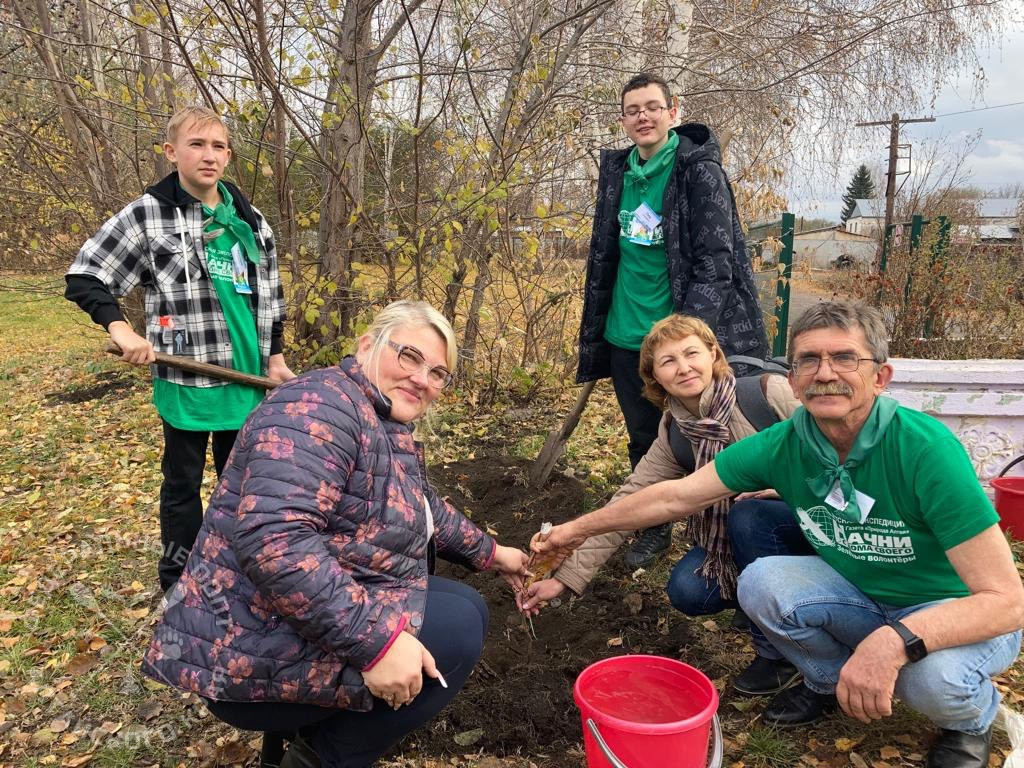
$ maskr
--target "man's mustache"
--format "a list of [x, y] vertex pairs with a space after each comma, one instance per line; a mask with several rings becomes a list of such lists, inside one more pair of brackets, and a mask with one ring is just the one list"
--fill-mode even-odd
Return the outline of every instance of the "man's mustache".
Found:
[[854, 393], [852, 387], [845, 383], [837, 381], [835, 382], [812, 384], [805, 388], [803, 393], [805, 397], [810, 398], [818, 396], [836, 395], [845, 396], [850, 396]]

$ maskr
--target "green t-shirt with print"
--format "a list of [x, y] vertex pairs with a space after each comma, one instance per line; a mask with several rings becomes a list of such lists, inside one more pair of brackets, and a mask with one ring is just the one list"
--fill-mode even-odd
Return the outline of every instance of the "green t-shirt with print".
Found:
[[[838, 514], [825, 500], [813, 494], [804, 478], [816, 476], [824, 469], [794, 431], [793, 420], [787, 420], [723, 449], [714, 463], [722, 483], [735, 492], [774, 488], [794, 510], [804, 535], [819, 554], [836, 571], [875, 601], [901, 607], [937, 600], [961, 597], [969, 593], [944, 553], [998, 522], [998, 516], [981, 488], [964, 447], [947, 428], [931, 416], [900, 406], [881, 440], [860, 465], [849, 471], [856, 490], [875, 502], [860, 523], [853, 523]], [[866, 503], [860, 496], [857, 501], [864, 515]]]
[[670, 314], [673, 310], [665, 247], [663, 221], [650, 228], [643, 212], [638, 213], [643, 205], [658, 217], [662, 216], [664, 192], [674, 168], [679, 139], [675, 132], [670, 132], [666, 144], [642, 165], [635, 145], [628, 155], [619, 207], [619, 243], [620, 259], [604, 334], [608, 342], [623, 349], [638, 350], [653, 324]]
[[[153, 401], [161, 417], [177, 429], [203, 431], [238, 430], [248, 415], [262, 400], [264, 392], [257, 388], [234, 383], [211, 387], [196, 387], [178, 384], [161, 379], [154, 379]], [[232, 365], [235, 370], [258, 375], [262, 373], [257, 331], [250, 295], [235, 291], [233, 261], [239, 257], [243, 266], [246, 262], [245, 250], [236, 235], [216, 221], [210, 221], [205, 228], [206, 233], [221, 232], [204, 246], [208, 271], [222, 309], [232, 346]], [[218, 184], [224, 205], [234, 214], [233, 200], [226, 187]], [[203, 205], [204, 216], [212, 217], [213, 210]]]

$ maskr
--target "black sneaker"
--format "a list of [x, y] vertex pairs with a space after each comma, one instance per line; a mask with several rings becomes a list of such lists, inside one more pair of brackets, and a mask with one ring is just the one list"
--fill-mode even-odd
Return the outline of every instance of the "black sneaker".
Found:
[[762, 716], [762, 722], [770, 726], [785, 728], [810, 724], [836, 709], [838, 705], [835, 694], [821, 694], [809, 689], [804, 683], [785, 690], [775, 696]]
[[801, 678], [801, 674], [796, 667], [784, 659], [774, 660], [758, 656], [754, 660], [733, 682], [733, 689], [742, 696], [762, 696], [776, 694], [792, 686]]
[[632, 568], [646, 567], [652, 563], [663, 553], [667, 551], [671, 543], [672, 523], [666, 523], [642, 530], [626, 554], [625, 559], [626, 564]]

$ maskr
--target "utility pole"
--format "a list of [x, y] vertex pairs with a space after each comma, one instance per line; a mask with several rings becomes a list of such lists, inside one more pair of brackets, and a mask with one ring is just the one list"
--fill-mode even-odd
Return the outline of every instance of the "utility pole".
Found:
[[897, 173], [899, 142], [899, 128], [900, 124], [934, 122], [934, 117], [908, 119], [901, 119], [898, 113], [893, 112], [890, 120], [870, 122], [859, 122], [854, 125], [858, 127], [879, 126], [890, 125], [889, 156], [886, 177], [886, 199], [885, 216], [883, 228], [883, 251], [887, 245], [892, 224], [896, 187], [895, 180]]

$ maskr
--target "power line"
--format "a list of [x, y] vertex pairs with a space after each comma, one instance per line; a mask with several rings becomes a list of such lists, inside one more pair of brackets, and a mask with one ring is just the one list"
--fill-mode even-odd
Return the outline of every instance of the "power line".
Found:
[[954, 112], [935, 115], [935, 117], [944, 117], [983, 111], [1015, 106], [1024, 105], [1024, 101], [1020, 101], [1011, 103], [986, 107], [975, 108], [971, 109]]

